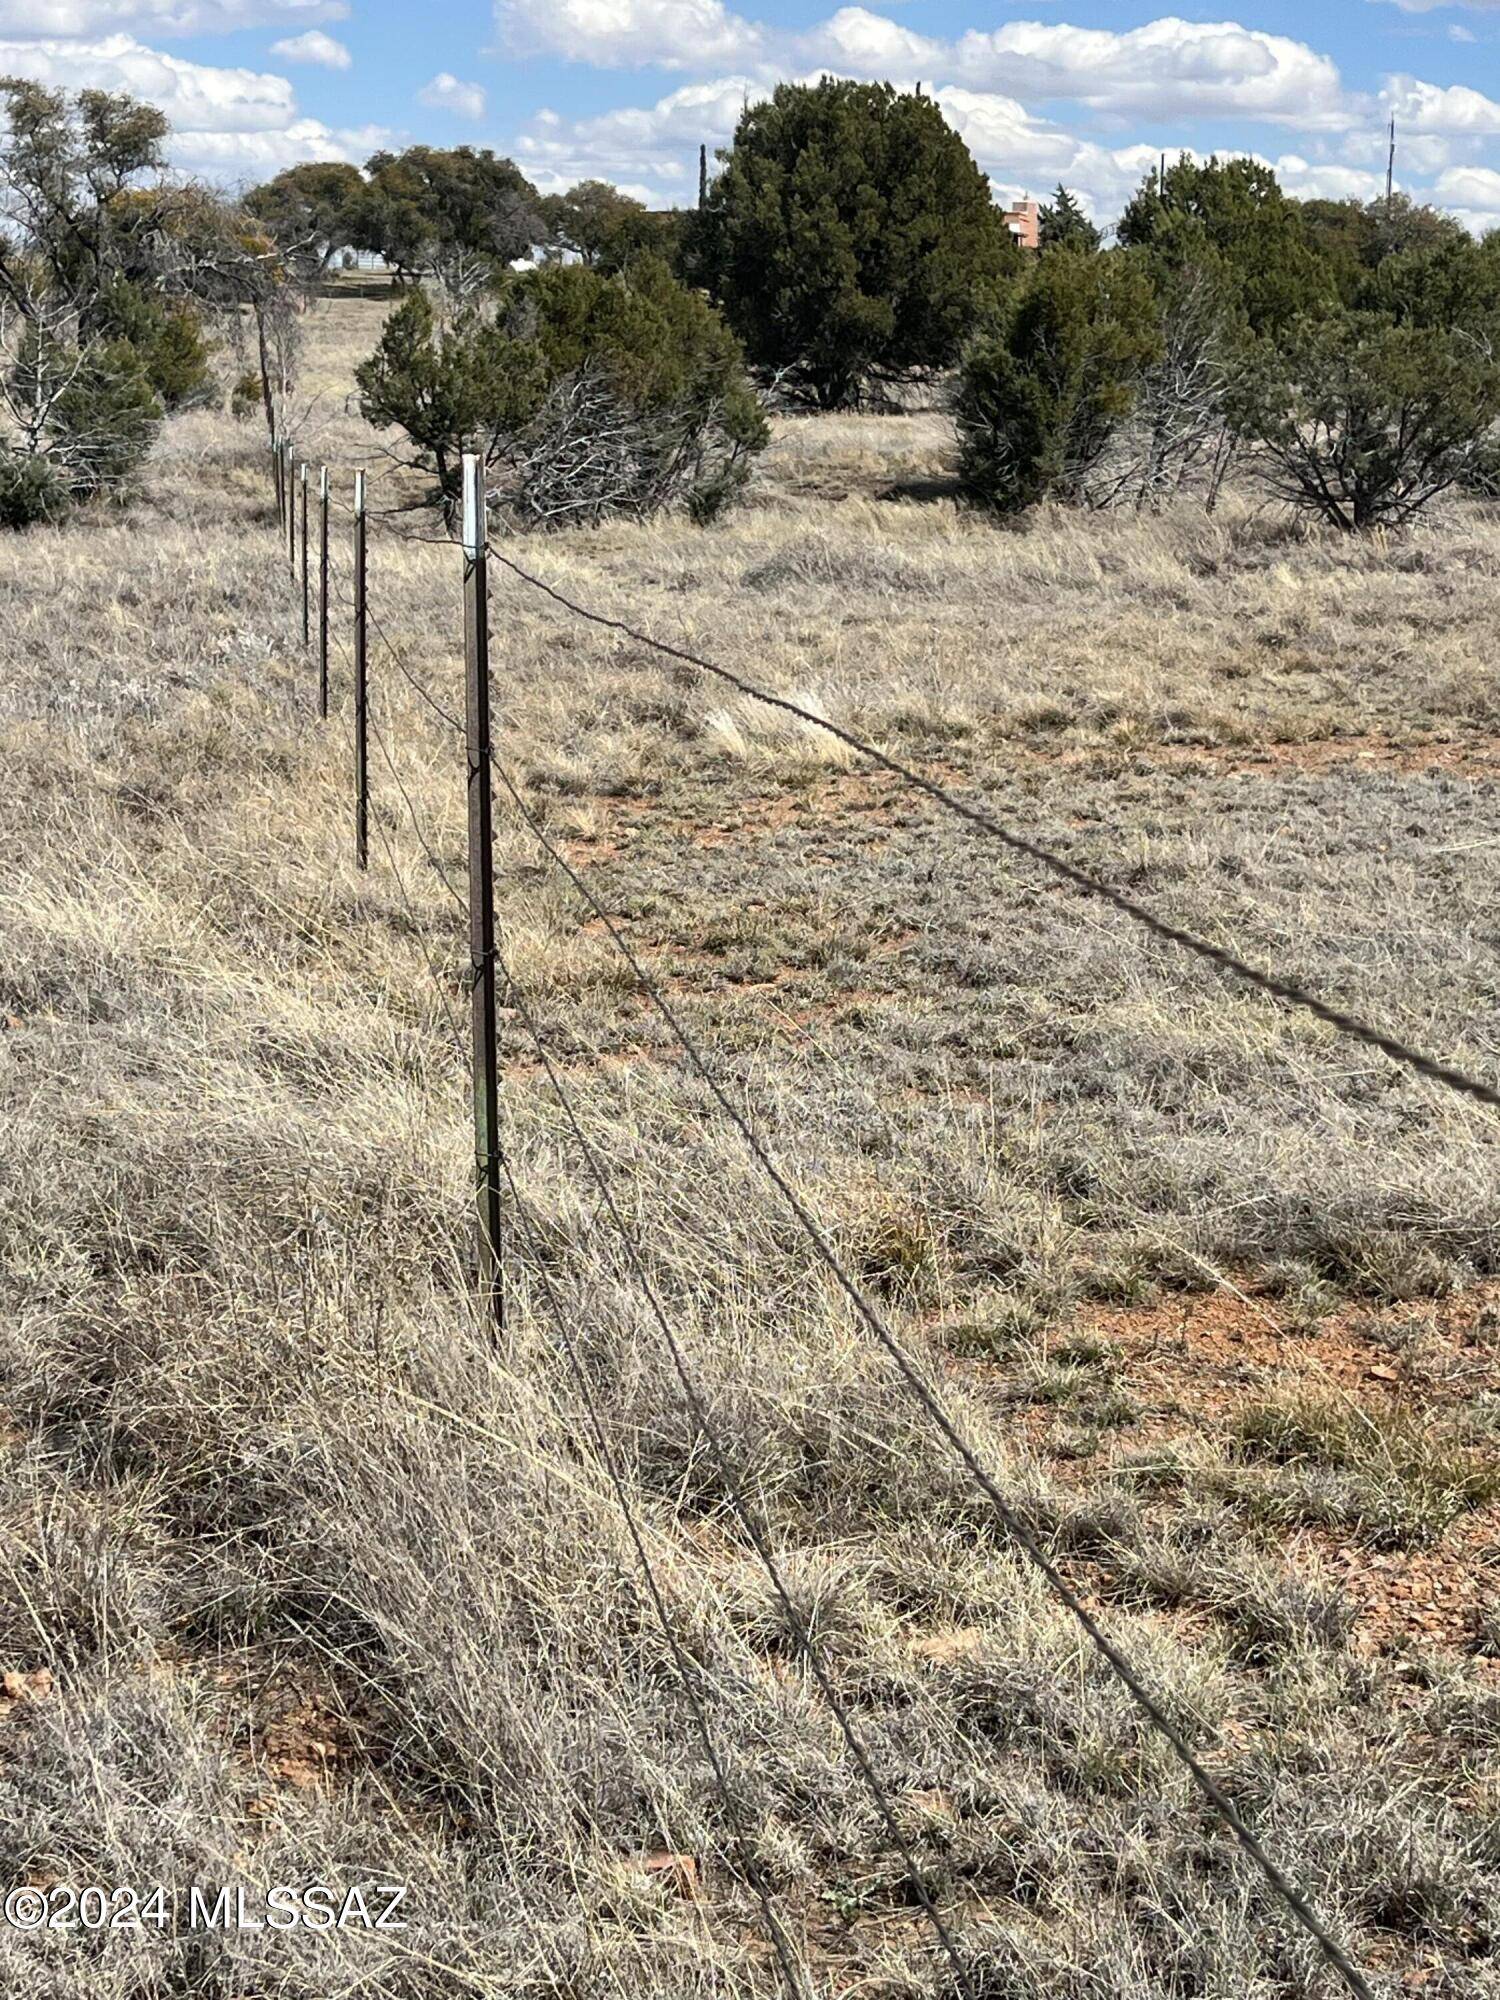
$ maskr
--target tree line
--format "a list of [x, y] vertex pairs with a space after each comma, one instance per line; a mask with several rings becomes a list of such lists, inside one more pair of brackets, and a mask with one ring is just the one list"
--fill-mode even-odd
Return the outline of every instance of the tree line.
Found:
[[1403, 522], [1455, 483], [1500, 493], [1500, 238], [1474, 241], [1455, 220], [1398, 195], [1378, 204], [1294, 200], [1261, 163], [1182, 157], [1146, 178], [1107, 237], [1065, 187], [1042, 207], [1039, 251], [1021, 250], [969, 150], [930, 97], [828, 78], [748, 106], [696, 209], [658, 213], [598, 180], [544, 197], [513, 162], [471, 147], [378, 152], [364, 165], [302, 164], [234, 200], [166, 173], [162, 115], [127, 98], [0, 81], [0, 521], [39, 518], [93, 492], [125, 490], [164, 413], [214, 395], [213, 345], [243, 353], [234, 405], [280, 423], [295, 374], [297, 310], [341, 257], [366, 250], [384, 260], [405, 292], [358, 377], [365, 415], [399, 434], [438, 503], [453, 507], [462, 452], [483, 450], [497, 495], [523, 523], [546, 524], [682, 505], [706, 519], [732, 500], [768, 436], [767, 407], [884, 408], [920, 389], [952, 399], [963, 484], [977, 503], [1008, 513], [1042, 502], [1149, 507], [1189, 492], [1211, 507], [1235, 467], [1310, 514], [1347, 531]]

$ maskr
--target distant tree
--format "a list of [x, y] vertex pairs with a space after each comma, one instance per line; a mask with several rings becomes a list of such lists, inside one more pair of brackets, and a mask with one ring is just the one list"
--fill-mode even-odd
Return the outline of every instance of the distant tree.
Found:
[[1239, 282], [1199, 218], [1184, 212], [1169, 215], [1142, 252], [1156, 302], [1159, 350], [1143, 369], [1129, 444], [1116, 467], [1119, 497], [1140, 507], [1161, 505], [1195, 476], [1205, 481], [1207, 505], [1214, 506], [1237, 442], [1228, 411], [1228, 395], [1248, 338]]
[[704, 518], [730, 500], [767, 437], [765, 420], [746, 379], [739, 345], [707, 302], [678, 283], [660, 261], [643, 257], [622, 275], [605, 276], [582, 265], [553, 265], [507, 278], [486, 310], [471, 300], [445, 323], [424, 293], [417, 292], [391, 315], [375, 353], [357, 372], [364, 413], [373, 424], [401, 427], [413, 448], [413, 463], [436, 475], [436, 496], [451, 516], [457, 504], [462, 453], [481, 453], [500, 499], [522, 522], [596, 521], [610, 514], [646, 515], [679, 503]]
[[52, 513], [71, 499], [126, 485], [148, 450], [163, 412], [152, 371], [181, 398], [198, 390], [206, 373], [206, 358], [185, 302], [175, 322], [154, 292], [142, 291], [124, 253], [135, 245], [129, 226], [138, 182], [161, 174], [166, 121], [154, 109], [111, 94], [87, 90], [72, 98], [31, 82], [0, 79], [0, 484], [0, 514], [17, 523], [32, 505]]
[[1468, 237], [1458, 219], [1396, 192], [1388, 208], [1383, 197], [1365, 204], [1358, 201], [1309, 200], [1298, 204], [1308, 239], [1332, 270], [1340, 296], [1347, 305], [1353, 303], [1367, 276], [1389, 256], [1419, 249], [1436, 249]]
[[463, 454], [478, 451], [489, 465], [499, 457], [502, 445], [537, 414], [547, 385], [542, 358], [534, 343], [514, 336], [469, 305], [444, 323], [426, 292], [415, 288], [387, 318], [375, 353], [355, 370], [363, 414], [373, 426], [401, 428], [412, 446], [412, 463], [435, 476], [438, 496], [451, 516], [460, 496]]
[[544, 197], [539, 205], [551, 243], [578, 256], [586, 266], [609, 275], [620, 271], [640, 255], [655, 254], [671, 262], [676, 246], [679, 222], [675, 214], [653, 213], [642, 203], [604, 181], [583, 181], [563, 194]]
[[1093, 252], [1102, 247], [1102, 233], [1089, 219], [1079, 202], [1064, 185], [1059, 184], [1053, 203], [1040, 206], [1039, 240], [1042, 250], [1064, 248]]
[[[267, 420], [273, 426], [289, 392], [296, 332], [282, 255], [260, 224], [216, 191], [168, 175], [163, 151], [168, 125], [159, 110], [125, 96], [88, 90], [71, 97], [30, 82], [0, 79], [0, 441], [11, 498], [46, 493], [49, 503], [127, 484], [163, 412], [218, 394], [210, 371], [210, 331], [238, 344], [253, 327]], [[21, 462], [43, 457], [50, 461], [45, 478]]]
[[1002, 511], [1015, 511], [1048, 496], [1087, 501], [1092, 478], [1119, 430], [1135, 409], [1144, 371], [1162, 352], [1157, 304], [1141, 254], [1057, 249], [1038, 261], [1009, 313], [994, 331], [977, 341], [966, 358], [956, 411], [962, 475], [973, 496]]
[[685, 270], [719, 301], [755, 367], [777, 374], [828, 409], [854, 402], [867, 382], [883, 383], [951, 366], [1020, 261], [978, 166], [933, 99], [898, 93], [892, 86], [825, 79], [815, 86], [781, 84], [769, 100], [747, 108], [703, 207], [689, 218]]
[[293, 166], [250, 192], [244, 199], [245, 210], [266, 229], [296, 280], [305, 286], [322, 277], [333, 257], [348, 244], [362, 243], [370, 231], [369, 199], [364, 178], [356, 167], [342, 162], [316, 162]]
[[1155, 174], [1148, 176], [1125, 210], [1117, 229], [1121, 246], [1149, 248], [1171, 218], [1186, 215], [1201, 223], [1207, 243], [1217, 252], [1251, 330], [1260, 334], [1288, 326], [1298, 315], [1328, 308], [1337, 298], [1333, 272], [1314, 247], [1298, 204], [1286, 196], [1271, 168], [1244, 158], [1196, 162], [1184, 155], [1168, 169], [1161, 187]]
[[405, 279], [426, 278], [461, 299], [476, 295], [511, 264], [547, 239], [537, 190], [511, 161], [467, 146], [446, 150], [417, 145], [398, 155], [379, 151], [367, 163], [368, 184], [362, 210], [361, 247], [377, 252]]
[[1257, 463], [1271, 489], [1299, 509], [1347, 532], [1403, 523], [1489, 458], [1488, 435], [1500, 418], [1500, 296], [1482, 246], [1446, 244], [1391, 256], [1377, 266], [1360, 307], [1300, 319], [1276, 340], [1261, 339], [1237, 379], [1233, 396], [1240, 428], [1254, 441]]

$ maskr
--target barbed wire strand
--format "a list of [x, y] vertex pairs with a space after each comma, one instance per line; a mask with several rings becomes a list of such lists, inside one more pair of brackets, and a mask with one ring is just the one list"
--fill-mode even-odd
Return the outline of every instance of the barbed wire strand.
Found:
[[1292, 981], [1248, 963], [1233, 952], [1175, 924], [1056, 851], [1003, 824], [990, 813], [840, 725], [754, 683], [730, 669], [582, 604], [520, 566], [490, 542], [489, 553], [518, 579], [586, 622], [618, 633], [666, 657], [719, 678], [748, 699], [783, 712], [822, 731], [940, 804], [943, 808], [1092, 897], [1098, 898], [1153, 934], [1288, 1005], [1306, 1011], [1338, 1031], [1443, 1086], [1500, 1110], [1500, 1089], [1452, 1065], [1440, 1061], [1323, 1000]]
[[429, 687], [414, 674], [386, 633], [382, 623], [366, 601], [367, 620], [386, 650], [392, 662], [422, 700], [451, 730], [462, 737], [467, 735], [466, 724], [455, 717], [432, 693]]
[[[892, 1358], [907, 1385], [985, 1495], [1007, 1532], [1018, 1542], [1171, 1748], [1287, 1908], [1291, 1910], [1352, 1994], [1373, 2000], [1372, 1988], [1309, 1902], [1279, 1868], [1151, 1692], [1005, 1498], [909, 1355], [849, 1275], [818, 1224], [733, 1102], [602, 905], [544, 831], [493, 752], [491, 763], [529, 829], [591, 907], [694, 1067], [797, 1219], [855, 1311]], [[581, 618], [724, 680], [744, 695], [821, 729], [970, 823], [1170, 941], [1430, 1077], [1500, 1108], [1500, 1091], [1421, 1054], [1227, 951], [1168, 922], [1066, 858], [1012, 830], [930, 778], [822, 717], [751, 683], [733, 671], [583, 606], [534, 576], [489, 543], [488, 552], [517, 578]], [[507, 971], [512, 1000], [523, 1018], [671, 1348], [676, 1363], [681, 1352], [550, 1059]], [[885, 1801], [887, 1823], [922, 1902], [968, 1991], [963, 1963]], [[882, 1799], [877, 1777], [844, 1718], [847, 1745]], [[837, 1701], [808, 1638], [807, 1661], [833, 1703]], [[714, 1450], [718, 1444], [699, 1401], [694, 1412]], [[779, 1592], [785, 1613], [796, 1623], [798, 1615], [784, 1591]]]
[[732, 1100], [653, 979], [585, 879], [547, 835], [503, 765], [492, 753], [491, 764], [517, 811], [551, 859], [584, 898], [693, 1067], [790, 1210], [860, 1320], [894, 1361], [907, 1387], [984, 1494], [1005, 1530], [1020, 1546], [1167, 1743], [1279, 1898], [1290, 1909], [1351, 1992], [1363, 2000], [1375, 2000], [1370, 1986], [1313, 1906], [1272, 1858], [1157, 1699], [1008, 1501], [908, 1352], [852, 1278], [823, 1231], [743, 1113]]
[[[805, 1985], [798, 1980], [790, 1945], [769, 1901], [769, 1890], [746, 1842], [737, 1837], [744, 1824], [708, 1726], [706, 1713], [691, 1680], [691, 1666], [673, 1628], [625, 1488], [608, 1449], [602, 1422], [591, 1400], [563, 1317], [552, 1303], [552, 1290], [540, 1248], [504, 1150], [499, 1158], [512, 1194], [512, 1214], [525, 1233], [555, 1322], [562, 1337], [574, 1379], [584, 1396], [602, 1458], [626, 1519], [629, 1533], [679, 1672], [685, 1694], [698, 1722], [710, 1763], [737, 1838], [737, 1851], [762, 1904], [772, 1946], [793, 2000], [810, 2000]], [[445, 1015], [454, 1049], [462, 1061], [468, 1058], [463, 1033], [426, 940], [391, 841], [377, 819], [376, 828], [401, 902]], [[575, 1781], [572, 1785], [575, 1802], [581, 1807], [584, 1801]]]
[[[599, 1453], [617, 1500], [658, 1621], [669, 1646], [683, 1692], [689, 1704], [725, 1808], [740, 1866], [755, 1892], [773, 1951], [792, 2000], [808, 2000], [809, 1986], [799, 1974], [794, 1951], [774, 1904], [773, 1894], [753, 1850], [746, 1821], [710, 1727], [707, 1710], [695, 1684], [693, 1666], [674, 1627], [629, 1494], [607, 1438], [605, 1427], [574, 1339], [558, 1303], [542, 1250], [530, 1220], [506, 1150], [498, 1156], [511, 1194], [513, 1216], [525, 1234], [549, 1312], [561, 1340], [572, 1377], [584, 1404]], [[390, 839], [377, 817], [376, 827], [402, 904], [448, 1024], [453, 1046], [462, 1060], [468, 1056], [462, 1030], [415, 909]], [[413, 814], [413, 829], [421, 836]]]
[[979, 2000], [967, 1964], [900, 1827], [889, 1796], [820, 1657], [803, 1614], [795, 1606], [767, 1535], [713, 1422], [694, 1373], [645, 1264], [641, 1249], [615, 1198], [610, 1175], [583, 1128], [572, 1099], [548, 1051], [540, 1027], [498, 950], [497, 958], [511, 1004], [527, 1032], [620, 1241], [630, 1267], [663, 1338], [694, 1419], [711, 1454], [734, 1509], [769, 1580], [781, 1612], [873, 1800], [918, 1901], [951, 1965], [966, 2000]]

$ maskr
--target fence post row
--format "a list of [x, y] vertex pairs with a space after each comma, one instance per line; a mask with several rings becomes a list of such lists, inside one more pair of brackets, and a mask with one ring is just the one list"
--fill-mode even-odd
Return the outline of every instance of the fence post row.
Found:
[[368, 784], [368, 697], [366, 577], [366, 474], [359, 470], [354, 477], [353, 587], [354, 620], [354, 736], [356, 800], [356, 863], [360, 870], [368, 868], [369, 793]]
[[319, 539], [319, 614], [318, 697], [320, 718], [327, 720], [329, 705], [329, 471], [325, 466], [320, 468], [319, 487], [320, 516]]
[[487, 568], [487, 526], [483, 459], [467, 453], [463, 461], [463, 518], [469, 893], [479, 1286], [482, 1298], [499, 1326], [504, 1324], [497, 1031], [497, 971], [494, 900]]
[[308, 650], [310, 639], [310, 587], [308, 501], [309, 469], [305, 461], [300, 467], [301, 513], [300, 554], [302, 593], [302, 642], [304, 653]]

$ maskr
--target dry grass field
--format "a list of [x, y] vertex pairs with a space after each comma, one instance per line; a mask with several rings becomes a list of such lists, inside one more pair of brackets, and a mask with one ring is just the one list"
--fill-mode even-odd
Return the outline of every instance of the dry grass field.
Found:
[[[335, 651], [337, 720], [318, 726], [257, 429], [193, 415], [165, 434], [138, 510], [0, 543], [0, 1511], [0, 1872], [6, 1884], [408, 1883], [407, 1932], [0, 1932], [0, 1984], [24, 2000], [378, 2000], [771, 1994], [777, 1977], [756, 1902], [607, 1473], [619, 1464], [720, 1756], [813, 1995], [961, 2000], [888, 1835], [797, 1650], [523, 1021], [506, 1010], [504, 1130], [525, 1213], [508, 1247], [503, 1341], [473, 1309], [465, 974], [463, 747], [391, 660], [462, 711], [460, 559], [393, 514], [372, 534], [374, 855], [354, 870], [346, 653]], [[1012, 1500], [1383, 1995], [1500, 1996], [1500, 1128], [1496, 1118], [1169, 950], [820, 738], [565, 612], [494, 571], [497, 754], [695, 1034], [842, 1255], [933, 1374]], [[749, 505], [708, 531], [674, 522], [525, 541], [518, 557], [554, 585], [822, 709], [1206, 936], [1491, 1079], [1500, 1073], [1500, 512], [1457, 505], [1399, 542], [1310, 539], [1242, 493], [1214, 517], [1041, 516], [1010, 532], [954, 506], [940, 421], [920, 418], [785, 421]], [[646, 1003], [598, 920], [503, 808], [496, 855], [505, 952], [709, 1406], [983, 2000], [1289, 2000], [1337, 1987], [948, 1455]], [[348, 468], [368, 461], [377, 511], [404, 491], [345, 398], [382, 306], [339, 300], [312, 316], [301, 449], [339, 468], [338, 583], [347, 588]], [[547, 1309], [549, 1289], [578, 1341], [609, 1451], [600, 1451]]]

